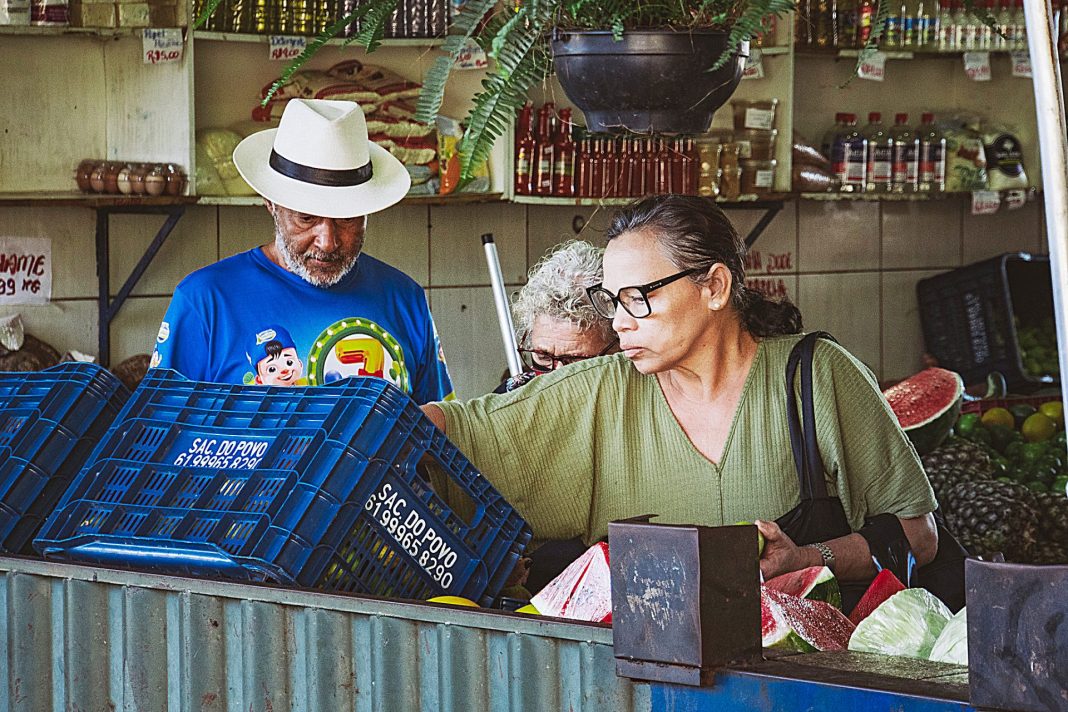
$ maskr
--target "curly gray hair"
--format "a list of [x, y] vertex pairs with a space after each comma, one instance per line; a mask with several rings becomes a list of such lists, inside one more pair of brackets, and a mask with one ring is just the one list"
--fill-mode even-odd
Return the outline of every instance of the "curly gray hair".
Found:
[[511, 307], [518, 338], [529, 334], [536, 318], [540, 315], [571, 322], [581, 329], [595, 329], [609, 342], [614, 336], [611, 321], [599, 315], [588, 301], [586, 288], [603, 282], [603, 249], [581, 240], [569, 240], [557, 246], [543, 257], [530, 271], [527, 284], [518, 291]]

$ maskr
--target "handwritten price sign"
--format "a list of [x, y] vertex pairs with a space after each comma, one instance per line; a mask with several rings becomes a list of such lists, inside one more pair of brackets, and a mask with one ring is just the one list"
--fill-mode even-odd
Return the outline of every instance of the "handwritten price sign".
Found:
[[885, 68], [887, 56], [884, 52], [876, 51], [869, 54], [862, 62], [858, 72], [858, 76], [863, 79], [882, 82], [885, 78]]
[[745, 67], [743, 72], [742, 79], [760, 79], [764, 77], [765, 73], [762, 60], [762, 54], [760, 50], [753, 47], [750, 51], [750, 55], [746, 60]]
[[459, 53], [454, 62], [454, 68], [460, 70], [471, 70], [484, 69], [488, 67], [488, 60], [486, 54], [477, 43], [469, 39]]
[[990, 81], [992, 77], [989, 52], [965, 52], [963, 56], [964, 66], [966, 75], [971, 79], [975, 81]]
[[305, 49], [307, 45], [307, 37], [297, 37], [273, 35], [269, 37], [269, 60], [274, 61], [287, 61], [295, 58], [301, 54]]
[[50, 300], [52, 285], [52, 271], [51, 240], [47, 238], [0, 237], [0, 304], [17, 305], [47, 304]]
[[996, 191], [987, 191], [973, 191], [972, 198], [971, 215], [988, 215], [996, 213], [1000, 206], [1000, 194]]
[[142, 33], [143, 41], [143, 62], [151, 65], [180, 62], [183, 56], [184, 46], [181, 28], [145, 28]]
[[1028, 51], [1015, 51], [1011, 53], [1012, 71], [1012, 77], [1032, 78], [1032, 70], [1029, 53]]

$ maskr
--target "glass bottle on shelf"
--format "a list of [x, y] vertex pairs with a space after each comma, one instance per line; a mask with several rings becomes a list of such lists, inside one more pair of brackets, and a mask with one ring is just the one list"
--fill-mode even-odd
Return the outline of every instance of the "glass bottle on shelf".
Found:
[[560, 115], [553, 147], [554, 175], [553, 182], [553, 195], [566, 196], [573, 196], [575, 192], [574, 175], [575, 147], [573, 136], [572, 110], [568, 108], [560, 110]]
[[604, 139], [598, 138], [593, 141], [590, 159], [590, 189], [589, 196], [598, 198], [603, 197], [604, 165]]
[[916, 49], [923, 51], [935, 51], [938, 45], [939, 31], [939, 19], [938, 8], [936, 0], [921, 0], [917, 6], [916, 21]]
[[939, 193], [945, 191], [946, 157], [946, 140], [934, 122], [934, 116], [932, 112], [922, 113], [922, 121], [918, 131], [920, 146], [920, 169], [918, 185], [919, 190], [925, 192]]
[[837, 4], [838, 8], [838, 18], [837, 47], [853, 47], [857, 44], [859, 0], [839, 0]]
[[867, 173], [865, 185], [865, 192], [874, 193], [884, 193], [889, 191], [892, 179], [893, 142], [885, 126], [882, 122], [880, 112], [869, 112], [869, 122], [862, 133], [867, 142]]
[[832, 154], [832, 150], [837, 137], [845, 128], [845, 118], [846, 114], [840, 112], [835, 114], [835, 123], [824, 135], [821, 144], [821, 150], [824, 156], [830, 159]]
[[837, 45], [837, 0], [813, 0], [812, 5], [814, 12], [812, 19], [812, 32], [814, 36], [814, 45], [821, 48], [829, 48]]
[[1015, 17], [1014, 26], [1014, 45], [1013, 49], [1020, 50], [1028, 49], [1027, 30], [1023, 5], [1023, 0], [1015, 0], [1014, 17]]
[[893, 145], [892, 191], [896, 193], [911, 193], [916, 192], [918, 185], [919, 163], [919, 136], [908, 124], [908, 113], [897, 113], [895, 117], [895, 124], [890, 133]]
[[883, 33], [880, 42], [880, 46], [887, 49], [898, 49], [901, 45], [901, 8], [899, 4], [893, 0], [891, 0], [891, 5], [884, 23]]
[[533, 130], [532, 123], [533, 104], [528, 101], [520, 110], [516, 135], [514, 192], [519, 195], [532, 195], [532, 169], [536, 148], [536, 141]]
[[873, 25], [876, 20], [877, 16], [875, 0], [857, 0], [857, 29], [855, 45], [858, 48], [866, 45], [871, 35]]
[[953, 12], [954, 7], [951, 0], [941, 0], [939, 5], [938, 22], [938, 51], [943, 52], [953, 52], [956, 48], [955, 34], [956, 28]]
[[[976, 35], [975, 44], [976, 49], [982, 51], [989, 51], [994, 48], [994, 33], [992, 28], [987, 24], [981, 20], [977, 20], [975, 32]], [[991, 16], [996, 9], [992, 0], [986, 0], [986, 2], [980, 0], [977, 4], [977, 10], [987, 16]]]
[[902, 0], [900, 12], [900, 47], [907, 49], [912, 49], [916, 44], [916, 8], [912, 3], [907, 0]]
[[629, 157], [630, 171], [629, 175], [630, 179], [628, 192], [631, 197], [643, 197], [646, 193], [646, 189], [645, 162], [644, 158], [646, 150], [645, 145], [645, 140], [640, 138], [635, 138], [631, 140], [631, 148]]
[[867, 141], [857, 128], [856, 114], [845, 114], [842, 130], [835, 136], [831, 154], [832, 161], [841, 192], [862, 192], [865, 186], [867, 169]]
[[963, 0], [953, 0], [952, 21], [951, 25], [953, 29], [952, 38], [952, 51], [961, 51], [967, 49], [966, 45], [969, 19], [970, 15], [966, 9]]
[[535, 175], [532, 188], [535, 195], [544, 196], [551, 196], [553, 187], [553, 130], [555, 123], [555, 106], [551, 101], [539, 108], [538, 119], [536, 159], [534, 171]]

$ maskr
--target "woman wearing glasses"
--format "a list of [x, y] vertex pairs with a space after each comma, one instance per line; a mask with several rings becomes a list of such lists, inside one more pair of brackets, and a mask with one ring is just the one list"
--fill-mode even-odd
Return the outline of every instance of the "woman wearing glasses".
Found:
[[524, 372], [516, 377], [509, 378], [497, 389], [498, 393], [508, 392], [530, 381], [533, 377], [551, 372], [560, 367], [618, 350], [611, 320], [598, 312], [587, 298], [587, 289], [603, 281], [603, 249], [581, 240], [570, 240], [555, 247], [541, 259], [529, 273], [527, 282], [518, 292], [512, 304], [512, 310]]
[[649, 513], [658, 513], [660, 522], [717, 525], [755, 519], [768, 542], [761, 565], [765, 577], [825, 563], [844, 581], [870, 579], [875, 572], [866, 538], [857, 533], [873, 515], [895, 514], [920, 565], [934, 557], [937, 541], [932, 514], [937, 505], [922, 466], [882, 397], [869, 370], [838, 345], [821, 339], [816, 345], [813, 372], [816, 430], [830, 496], [839, 498], [851, 533], [799, 548], [773, 521], [799, 507], [800, 489], [792, 455], [783, 391], [787, 357], [800, 338], [801, 316], [792, 303], [771, 301], [744, 286], [744, 244], [723, 212], [710, 200], [669, 194], [647, 198], [618, 212], [608, 233], [603, 284], [588, 289], [592, 305], [612, 322], [622, 353], [590, 359], [539, 378], [513, 393], [423, 406], [429, 416], [526, 518], [538, 539], [581, 536], [588, 544], [606, 535], [608, 521]]

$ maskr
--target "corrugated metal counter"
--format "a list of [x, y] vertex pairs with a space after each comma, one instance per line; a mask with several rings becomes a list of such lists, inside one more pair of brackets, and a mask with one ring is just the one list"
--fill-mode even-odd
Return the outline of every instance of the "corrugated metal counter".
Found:
[[0, 659], [0, 710], [25, 711], [189, 710], [266, 711], [399, 711], [546, 710], [643, 712], [650, 709], [650, 687], [616, 677], [610, 628], [559, 623], [518, 615], [500, 615], [459, 608], [443, 608], [259, 586], [170, 577], [0, 557], [0, 638], [7, 645]]

